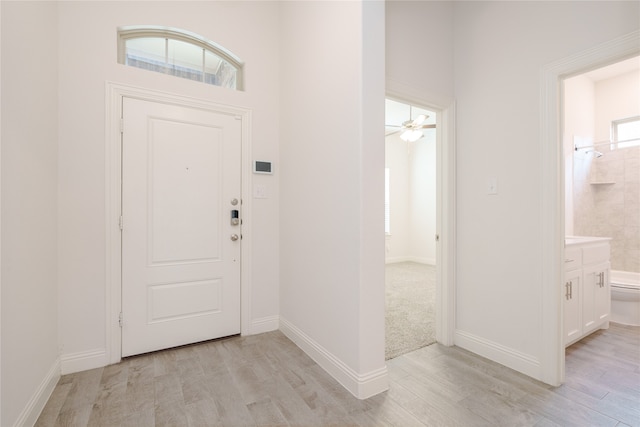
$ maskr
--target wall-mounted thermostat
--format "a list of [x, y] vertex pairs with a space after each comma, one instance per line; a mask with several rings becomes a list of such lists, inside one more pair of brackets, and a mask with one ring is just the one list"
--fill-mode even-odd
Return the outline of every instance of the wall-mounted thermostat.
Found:
[[272, 168], [272, 164], [271, 162], [261, 161], [255, 161], [254, 164], [254, 173], [267, 174], [271, 174], [273, 173]]

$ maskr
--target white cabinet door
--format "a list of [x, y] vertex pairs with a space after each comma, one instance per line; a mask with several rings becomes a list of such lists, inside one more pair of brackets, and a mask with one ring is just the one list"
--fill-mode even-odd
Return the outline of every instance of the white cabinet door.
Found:
[[588, 333], [602, 326], [602, 323], [607, 321], [609, 317], [610, 307], [609, 267], [609, 262], [604, 262], [598, 264], [584, 267], [583, 272], [584, 283], [583, 302], [583, 333]]
[[562, 291], [562, 296], [564, 304], [564, 334], [565, 344], [568, 344], [578, 339], [582, 334], [582, 318], [580, 297], [581, 299], [582, 270], [574, 270], [565, 273], [565, 282]]
[[122, 204], [123, 218], [122, 247], [122, 306], [123, 312], [122, 357], [240, 333], [240, 223], [231, 219], [240, 206], [241, 184], [240, 179], [241, 122], [231, 115], [189, 107], [125, 98], [123, 103], [122, 176]]

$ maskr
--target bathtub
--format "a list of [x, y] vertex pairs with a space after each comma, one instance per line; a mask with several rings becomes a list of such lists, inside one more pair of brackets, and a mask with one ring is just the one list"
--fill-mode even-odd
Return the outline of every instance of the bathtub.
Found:
[[640, 326], [640, 273], [611, 270], [610, 274], [611, 296], [611, 310], [610, 321], [627, 325]]

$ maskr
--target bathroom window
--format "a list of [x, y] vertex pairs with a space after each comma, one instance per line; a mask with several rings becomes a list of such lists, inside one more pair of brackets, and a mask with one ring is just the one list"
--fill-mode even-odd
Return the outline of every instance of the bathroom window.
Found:
[[187, 31], [164, 27], [144, 26], [122, 27], [118, 29], [118, 62], [126, 65], [236, 90], [242, 90], [242, 80], [243, 64], [238, 58], [226, 49], [193, 33]]
[[612, 141], [613, 141], [611, 149], [640, 146], [640, 116], [639, 116], [612, 121], [611, 130]]

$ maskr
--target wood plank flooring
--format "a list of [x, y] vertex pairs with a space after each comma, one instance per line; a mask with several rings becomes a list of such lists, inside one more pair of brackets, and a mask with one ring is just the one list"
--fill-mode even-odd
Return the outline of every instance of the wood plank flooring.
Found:
[[129, 358], [118, 364], [62, 377], [37, 422], [37, 426], [413, 426], [640, 426], [640, 329], [612, 324], [609, 330], [597, 332], [568, 348], [566, 363], [566, 383], [556, 389], [459, 348], [435, 344], [388, 361], [391, 385], [389, 391], [366, 400], [359, 400], [352, 396], [279, 331], [254, 336], [230, 338]]

